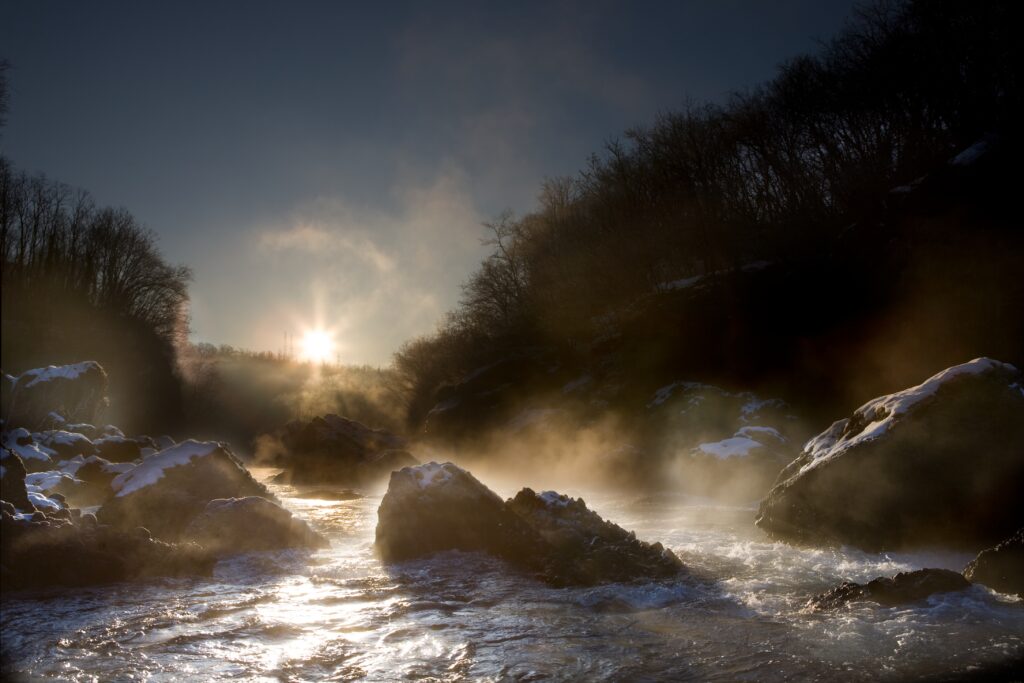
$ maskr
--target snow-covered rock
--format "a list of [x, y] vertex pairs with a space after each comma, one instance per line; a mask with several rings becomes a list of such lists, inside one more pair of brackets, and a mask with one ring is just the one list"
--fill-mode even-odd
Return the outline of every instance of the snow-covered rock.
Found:
[[192, 520], [184, 532], [184, 537], [197, 543], [217, 555], [256, 551], [292, 548], [318, 548], [327, 546], [326, 539], [311, 529], [305, 522], [277, 504], [261, 497], [250, 496], [244, 498], [216, 499], [209, 502], [202, 513]]
[[27, 496], [26, 479], [27, 474], [26, 469], [20, 457], [14, 451], [4, 448], [0, 452], [0, 499], [13, 505], [19, 512], [33, 513], [36, 509]]
[[1024, 506], [1020, 506], [1020, 492], [1024, 476], [1024, 398], [1022, 373], [1011, 365], [981, 358], [944, 370], [919, 385], [868, 401], [849, 418], [838, 421], [806, 444], [803, 453], [785, 468], [759, 510], [757, 525], [775, 537], [805, 542], [848, 543], [869, 548], [881, 548], [943, 544], [977, 550], [1004, 539], [1024, 524]]
[[968, 564], [964, 571], [964, 575], [967, 580], [979, 583], [1001, 592], [1014, 593], [1024, 599], [1024, 528], [1020, 528], [1011, 536], [994, 547], [981, 551], [975, 559]]
[[33, 441], [53, 451], [57, 459], [69, 459], [79, 455], [86, 456], [95, 455], [96, 448], [90, 439], [81, 433], [59, 430], [49, 430], [33, 434]]
[[92, 422], [106, 405], [107, 375], [100, 364], [92, 360], [63, 366], [50, 366], [26, 371], [18, 377], [11, 391], [7, 413], [11, 425], [36, 428], [47, 422], [47, 415], [56, 410], [69, 421], [79, 421]]
[[144, 526], [160, 539], [176, 540], [184, 528], [214, 499], [258, 496], [275, 500], [263, 485], [257, 483], [224, 443], [187, 440], [153, 455], [131, 469], [115, 477], [110, 484], [115, 495], [101, 507], [97, 514], [99, 521], [125, 527]]
[[2, 433], [2, 447], [13, 452], [19, 456], [24, 464], [26, 471], [31, 472], [45, 471], [51, 469], [56, 452], [35, 442], [32, 435], [27, 429], [19, 427]]

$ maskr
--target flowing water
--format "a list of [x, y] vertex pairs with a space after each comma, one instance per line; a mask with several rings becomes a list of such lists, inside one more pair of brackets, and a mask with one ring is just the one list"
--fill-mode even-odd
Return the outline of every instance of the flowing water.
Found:
[[449, 553], [388, 568], [373, 558], [372, 543], [379, 497], [337, 502], [302, 499], [289, 487], [273, 487], [289, 507], [330, 538], [331, 548], [313, 553], [258, 553], [219, 563], [212, 578], [158, 581], [10, 596], [2, 603], [2, 640], [7, 666], [23, 678], [74, 680], [440, 680], [876, 680], [961, 675], [1024, 658], [1024, 604], [979, 586], [908, 607], [884, 608], [867, 602], [831, 613], [804, 613], [806, 598], [845, 579], [862, 581], [928, 565], [960, 570], [970, 557], [951, 554], [872, 555], [852, 550], [807, 550], [771, 542], [752, 525], [752, 508], [725, 507], [685, 497], [628, 495], [585, 497], [592, 509], [648, 540], [662, 540], [693, 570], [690, 578], [669, 582], [555, 590], [505, 568], [500, 562], [473, 554]]

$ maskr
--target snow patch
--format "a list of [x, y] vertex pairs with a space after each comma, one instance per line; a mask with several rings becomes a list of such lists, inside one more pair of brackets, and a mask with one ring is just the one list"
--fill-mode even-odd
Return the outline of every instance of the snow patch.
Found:
[[30, 433], [25, 428], [18, 428], [4, 433], [2, 444], [4, 448], [14, 452], [23, 460], [37, 460], [51, 462], [56, 452], [46, 447], [35, 444]]
[[27, 474], [25, 478], [26, 487], [32, 486], [42, 492], [46, 492], [55, 488], [60, 484], [62, 480], [66, 480], [72, 483], [77, 483], [77, 480], [72, 476], [60, 470], [47, 471]]
[[987, 137], [980, 140], [964, 150], [954, 157], [949, 163], [954, 166], [968, 166], [973, 164], [979, 159], [988, 151], [990, 145], [990, 141]]
[[414, 480], [421, 489], [425, 489], [434, 486], [438, 486], [452, 479], [455, 473], [462, 470], [451, 463], [440, 464], [432, 461], [432, 462], [419, 466], [407, 468]]
[[538, 496], [544, 503], [548, 507], [556, 507], [563, 508], [568, 506], [572, 500], [569, 496], [557, 493], [556, 491], [549, 490], [541, 492]]
[[1016, 373], [1016, 368], [1009, 364], [987, 358], [978, 358], [971, 361], [945, 369], [920, 384], [896, 393], [875, 398], [862, 406], [855, 411], [856, 422], [866, 425], [856, 433], [846, 433], [851, 420], [843, 419], [834, 423], [824, 432], [808, 441], [803, 449], [812, 459], [800, 469], [801, 474], [840, 455], [856, 445], [879, 438], [888, 432], [898, 419], [921, 403], [932, 398], [942, 386], [955, 378], [970, 375], [977, 375], [996, 370], [1004, 370]]
[[740, 458], [749, 456], [754, 449], [763, 448], [763, 444], [745, 436], [735, 436], [716, 442], [700, 444], [695, 450], [719, 459]]
[[29, 388], [35, 385], [59, 379], [73, 380], [95, 368], [102, 371], [101, 365], [94, 361], [86, 361], [62, 366], [51, 366], [25, 371], [18, 380], [29, 378], [24, 387]]
[[37, 508], [56, 510], [60, 510], [64, 508], [59, 502], [46, 496], [40, 492], [28, 491], [27, 496], [28, 500]]
[[193, 440], [188, 440], [162, 451], [114, 478], [110, 485], [119, 498], [151, 485], [160, 480], [167, 469], [189, 464], [193, 459], [207, 457], [221, 448], [219, 442], [201, 442]]

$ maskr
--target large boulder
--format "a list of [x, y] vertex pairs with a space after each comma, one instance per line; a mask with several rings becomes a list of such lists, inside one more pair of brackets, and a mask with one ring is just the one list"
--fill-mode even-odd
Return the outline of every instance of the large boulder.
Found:
[[539, 533], [505, 505], [502, 499], [466, 471], [450, 463], [439, 464], [434, 462], [416, 467], [407, 467], [392, 473], [387, 491], [379, 507], [375, 544], [377, 552], [386, 563], [423, 557], [444, 550], [482, 551], [501, 558], [514, 565], [538, 571], [543, 569], [544, 542]]
[[1019, 504], [1024, 481], [1024, 376], [1012, 365], [982, 358], [942, 371], [920, 385], [870, 401], [846, 419], [840, 420], [805, 445], [803, 453], [785, 468], [760, 507], [755, 523], [774, 537], [803, 543], [846, 543], [870, 549], [939, 545], [978, 550], [1002, 540], [1024, 525], [1024, 507]]
[[109, 435], [97, 439], [93, 442], [97, 450], [97, 455], [110, 462], [121, 463], [135, 461], [142, 456], [140, 444], [137, 440], [117, 435]]
[[91, 360], [79, 363], [28, 370], [20, 375], [15, 382], [5, 408], [7, 424], [35, 428], [43, 424], [52, 411], [57, 411], [70, 421], [92, 422], [107, 405], [107, 374], [99, 363]]
[[591, 585], [610, 582], [671, 577], [684, 569], [675, 555], [658, 544], [650, 545], [587, 509], [585, 503], [550, 491], [539, 495], [525, 488], [515, 498], [505, 502], [466, 471], [450, 463], [431, 463], [394, 472], [378, 512], [376, 548], [383, 561], [410, 560], [446, 550], [481, 551], [502, 559], [517, 568], [536, 574], [553, 585]]
[[134, 463], [112, 463], [95, 455], [85, 458], [77, 457], [62, 464], [61, 471], [71, 478], [62, 478], [52, 490], [64, 496], [70, 505], [77, 507], [85, 507], [103, 504], [114, 495], [112, 483], [116, 477], [134, 468]]
[[305, 485], [329, 483], [345, 486], [357, 486], [383, 478], [395, 470], [418, 463], [407, 451], [408, 444], [404, 438], [383, 430], [372, 429], [352, 420], [331, 414], [321, 417], [316, 417], [308, 422], [292, 422], [285, 427], [279, 437], [286, 453], [280, 464], [286, 468], [281, 481], [298, 485]]
[[21, 515], [14, 516], [5, 509], [0, 515], [0, 562], [3, 568], [4, 590], [53, 586], [80, 586], [158, 576], [210, 575], [216, 560], [212, 555], [195, 544], [169, 544], [153, 539], [145, 529], [120, 529], [98, 525], [91, 515], [62, 519], [37, 512], [30, 520]]
[[276, 503], [260, 497], [251, 496], [243, 498], [218, 499], [210, 501], [202, 513], [194, 518], [182, 535], [217, 555], [256, 551], [295, 548], [319, 548], [328, 545], [325, 538], [313, 530], [303, 521]]
[[209, 502], [214, 499], [253, 496], [276, 500], [262, 484], [258, 483], [224, 443], [187, 440], [154, 455], [111, 481], [114, 496], [101, 507], [97, 514], [99, 521], [124, 528], [142, 526], [148, 529], [158, 538], [171, 541], [176, 540], [193, 519], [203, 512]]
[[21, 459], [14, 451], [4, 448], [0, 452], [0, 500], [6, 501], [22, 512], [31, 513], [35, 511], [35, 507], [28, 497], [26, 486], [26, 469]]
[[654, 579], [674, 577], [683, 570], [683, 565], [673, 552], [658, 543], [650, 544], [636, 538], [635, 534], [605, 520], [587, 508], [584, 501], [549, 491], [539, 494], [525, 487], [507, 503], [508, 507], [541, 534], [547, 545], [546, 562], [546, 578], [555, 585], [593, 585], [611, 582], [623, 582], [639, 578]]
[[970, 581], [980, 583], [1001, 592], [1016, 594], [1024, 598], [1024, 528], [1020, 528], [1009, 538], [992, 548], [984, 550], [978, 554], [977, 558], [969, 563], [964, 571], [965, 578]]
[[970, 586], [970, 582], [960, 574], [951, 570], [930, 568], [907, 572], [901, 572], [891, 578], [879, 577], [865, 584], [845, 582], [829, 590], [810, 599], [805, 608], [809, 610], [834, 609], [855, 601], [872, 601], [888, 607], [921, 601], [934, 594], [964, 590]]

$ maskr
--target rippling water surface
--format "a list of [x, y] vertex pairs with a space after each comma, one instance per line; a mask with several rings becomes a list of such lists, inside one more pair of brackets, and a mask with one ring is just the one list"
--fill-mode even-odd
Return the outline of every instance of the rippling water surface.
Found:
[[693, 576], [677, 582], [554, 590], [475, 554], [447, 553], [428, 560], [385, 568], [373, 557], [372, 542], [379, 497], [337, 502], [301, 499], [291, 487], [275, 487], [287, 506], [328, 536], [332, 547], [311, 555], [290, 552], [254, 554], [219, 563], [213, 578], [159, 581], [21, 595], [2, 603], [3, 651], [21, 676], [70, 680], [386, 680], [431, 678], [437, 680], [679, 680], [896, 679], [971, 671], [1024, 657], [1024, 604], [977, 586], [961, 593], [940, 595], [913, 607], [885, 608], [867, 603], [833, 613], [807, 614], [800, 610], [809, 596], [845, 579], [863, 580], [929, 565], [960, 570], [971, 557], [948, 554], [877, 555], [855, 551], [809, 550], [773, 543], [752, 526], [753, 509], [722, 507], [678, 496], [585, 496], [591, 508], [649, 541], [662, 540], [693, 569]]

